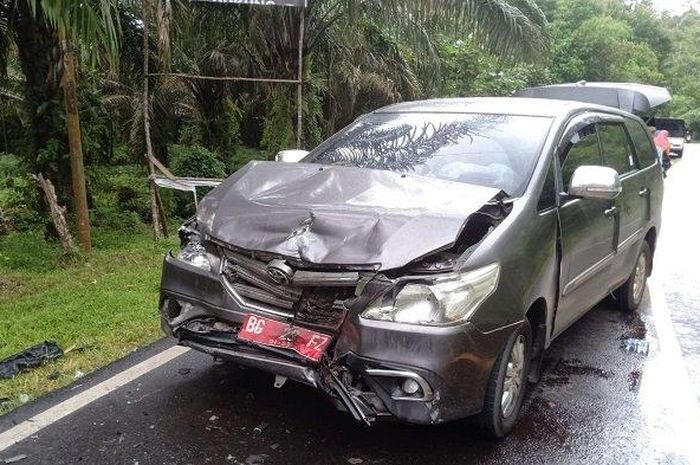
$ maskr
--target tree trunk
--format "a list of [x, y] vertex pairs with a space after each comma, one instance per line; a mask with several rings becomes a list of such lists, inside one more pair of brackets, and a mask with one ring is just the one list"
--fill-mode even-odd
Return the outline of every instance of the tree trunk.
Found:
[[50, 214], [55, 228], [62, 243], [65, 253], [71, 255], [76, 252], [72, 237], [65, 218], [65, 207], [59, 206], [54, 187], [50, 180], [45, 178], [40, 174], [34, 177], [43, 192], [50, 210]]
[[149, 50], [148, 27], [148, 9], [147, 0], [142, 0], [143, 22], [143, 71], [144, 75], [143, 94], [143, 112], [144, 134], [146, 149], [145, 157], [148, 164], [150, 193], [151, 197], [151, 209], [152, 223], [154, 231], [154, 237], [158, 240], [164, 236], [164, 224], [160, 197], [156, 186], [152, 178], [155, 174], [155, 168], [152, 159], [154, 158], [150, 130], [149, 78]]
[[90, 225], [82, 147], [80, 121], [78, 106], [76, 75], [76, 60], [72, 44], [65, 36], [64, 31], [59, 31], [63, 61], [63, 77], [62, 82], [70, 155], [72, 186], [79, 242], [84, 252], [91, 252], [92, 248], [90, 230]]
[[62, 128], [57, 127], [58, 115], [61, 111], [60, 104], [55, 103], [59, 94], [55, 52], [58, 42], [55, 31], [47, 24], [39, 8], [35, 19], [26, 1], [18, 1], [14, 10], [10, 8], [11, 15], [10, 19], [16, 36], [17, 53], [24, 78], [24, 103], [28, 116], [30, 127], [29, 135], [30, 169], [34, 172], [50, 173], [56, 182], [59, 198], [68, 191], [68, 185], [62, 180], [68, 178], [67, 168], [64, 173], [61, 166], [56, 170], [55, 160], [37, 156], [40, 150], [46, 148], [49, 141], [63, 132]]

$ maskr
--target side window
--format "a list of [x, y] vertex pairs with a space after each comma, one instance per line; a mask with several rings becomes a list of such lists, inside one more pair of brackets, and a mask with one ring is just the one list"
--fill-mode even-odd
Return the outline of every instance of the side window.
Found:
[[601, 159], [600, 150], [596, 128], [594, 123], [581, 129], [569, 142], [563, 153], [562, 159], [562, 177], [564, 190], [568, 188], [573, 174], [578, 167], [586, 165], [601, 165]]
[[648, 131], [642, 124], [637, 121], [627, 119], [626, 122], [626, 126], [632, 140], [639, 163], [641, 168], [646, 168], [656, 163], [658, 159], [657, 156], [656, 149], [649, 136]]
[[543, 188], [538, 201], [538, 211], [543, 211], [556, 206], [556, 183], [554, 162], [553, 160], [550, 164]]
[[604, 165], [615, 169], [621, 175], [630, 172], [634, 169], [634, 158], [632, 150], [629, 146], [626, 133], [622, 124], [600, 124], [598, 128], [601, 143]]

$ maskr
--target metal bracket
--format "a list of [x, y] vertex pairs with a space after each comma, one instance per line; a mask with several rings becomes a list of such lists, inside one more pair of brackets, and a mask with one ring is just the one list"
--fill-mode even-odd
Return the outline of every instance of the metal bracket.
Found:
[[275, 388], [279, 389], [283, 387], [287, 381], [288, 379], [287, 377], [279, 375], [275, 375], [274, 386]]

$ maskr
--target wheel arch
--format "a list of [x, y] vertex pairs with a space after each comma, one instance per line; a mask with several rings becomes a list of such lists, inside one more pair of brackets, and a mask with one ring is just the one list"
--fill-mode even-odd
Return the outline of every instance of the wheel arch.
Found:
[[651, 250], [651, 258], [649, 262], [649, 268], [648, 275], [651, 275], [654, 265], [654, 257], [657, 243], [657, 239], [658, 235], [656, 227], [652, 226], [648, 231], [645, 236], [644, 240], [648, 243]]

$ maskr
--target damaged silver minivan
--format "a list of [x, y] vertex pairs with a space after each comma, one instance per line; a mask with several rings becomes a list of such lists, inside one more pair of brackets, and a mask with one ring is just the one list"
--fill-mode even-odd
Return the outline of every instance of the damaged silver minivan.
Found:
[[567, 101], [519, 98], [478, 98], [402, 103], [367, 114], [310, 152], [284, 154], [303, 156], [299, 163], [251, 162], [216, 188], [201, 203], [195, 217], [181, 228], [181, 251], [165, 256], [160, 307], [164, 330], [185, 345], [219, 358], [272, 373], [279, 388], [289, 379], [320, 389], [334, 405], [368, 424], [387, 417], [420, 424], [436, 424], [477, 414], [486, 433], [499, 437], [508, 433], [516, 422], [528, 380], [537, 379], [542, 353], [557, 336], [611, 292], [624, 310], [639, 307], [653, 262], [663, 194], [662, 170], [644, 122], [630, 113], [603, 106]]

